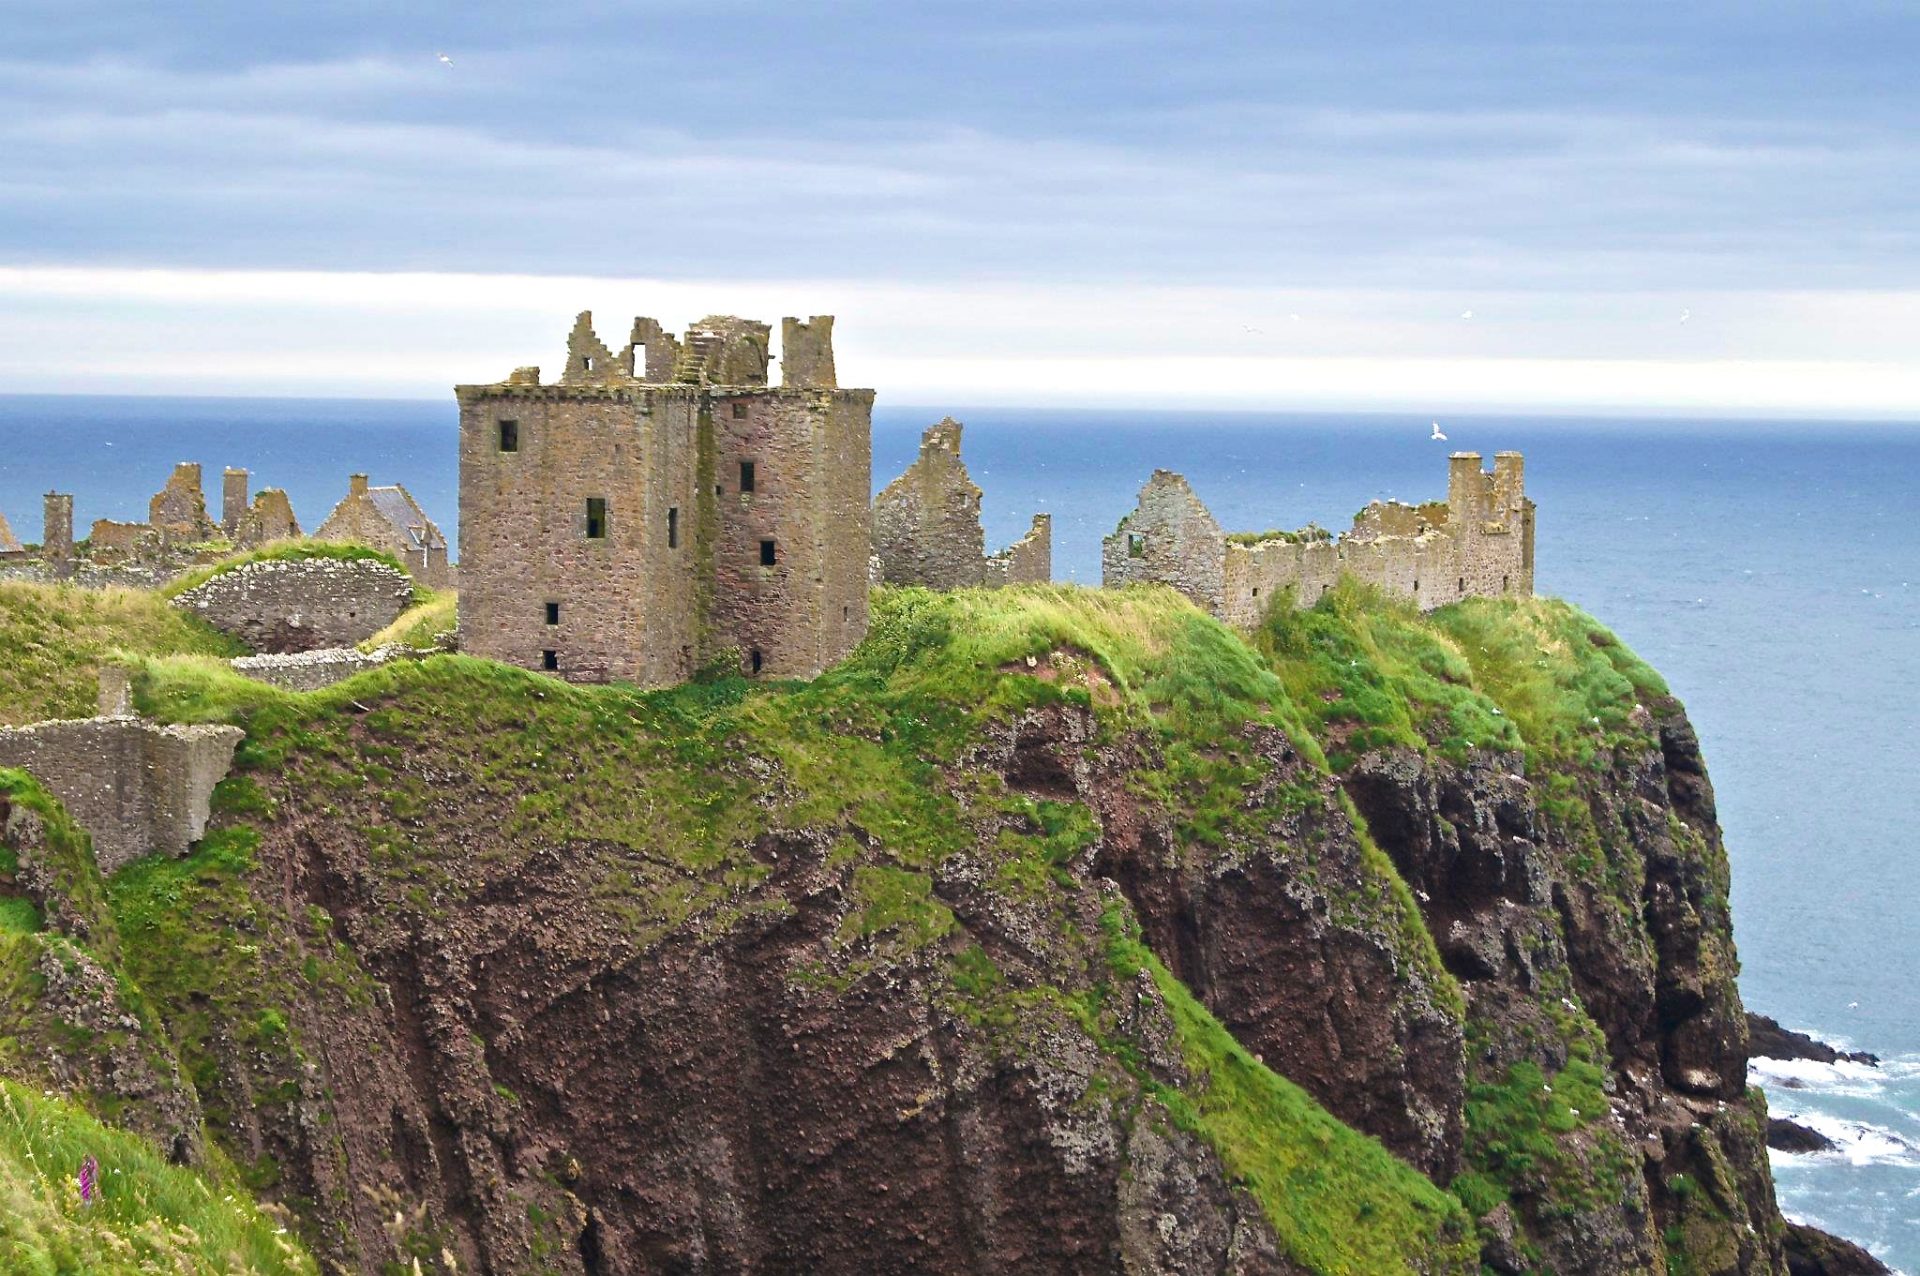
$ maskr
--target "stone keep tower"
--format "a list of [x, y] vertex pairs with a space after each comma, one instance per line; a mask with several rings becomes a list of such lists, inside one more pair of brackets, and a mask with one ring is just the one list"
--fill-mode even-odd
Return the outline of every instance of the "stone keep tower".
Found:
[[538, 368], [522, 368], [499, 384], [456, 387], [461, 416], [461, 650], [582, 681], [628, 680], [644, 685], [677, 683], [714, 658], [737, 659], [744, 673], [809, 677], [845, 655], [866, 632], [872, 390], [836, 387], [829, 317], [782, 321], [781, 385], [769, 385], [770, 328], [764, 323], [719, 315], [700, 321], [678, 341], [652, 319], [635, 319], [629, 344], [617, 353], [604, 344], [583, 312], [570, 333], [565, 369], [556, 384], [541, 385]]

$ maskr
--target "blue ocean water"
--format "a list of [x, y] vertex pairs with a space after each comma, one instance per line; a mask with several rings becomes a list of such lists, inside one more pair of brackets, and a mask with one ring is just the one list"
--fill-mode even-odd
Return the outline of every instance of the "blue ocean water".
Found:
[[[1057, 576], [1097, 583], [1099, 546], [1157, 465], [1181, 470], [1228, 528], [1295, 527], [1311, 519], [1336, 530], [1374, 497], [1420, 500], [1444, 495], [1447, 450], [1525, 450], [1529, 491], [1538, 502], [1538, 587], [1586, 606], [1661, 670], [1689, 707], [1708, 753], [1733, 862], [1735, 919], [1747, 1004], [1815, 1034], [1883, 1054], [1883, 1068], [1768, 1067], [1758, 1073], [1777, 1114], [1796, 1114], [1842, 1140], [1841, 1154], [1775, 1159], [1785, 1209], [1862, 1242], [1907, 1272], [1920, 1273], [1920, 933], [1913, 921], [1913, 848], [1920, 812], [1920, 424], [1460, 418], [1443, 420], [1450, 442], [1430, 442], [1425, 417], [1032, 411], [968, 411], [965, 455], [984, 496], [990, 549], [1019, 536], [1034, 510], [1054, 514]], [[23, 540], [38, 540], [41, 492], [72, 490], [80, 533], [95, 517], [139, 518], [175, 460], [202, 460], [215, 504], [222, 465], [248, 466], [257, 486], [284, 486], [306, 527], [321, 521], [355, 469], [407, 485], [452, 537], [457, 522], [455, 420], [452, 403], [0, 397], [0, 507]], [[941, 413], [885, 406], [875, 414], [876, 487], [912, 461], [920, 429]]]

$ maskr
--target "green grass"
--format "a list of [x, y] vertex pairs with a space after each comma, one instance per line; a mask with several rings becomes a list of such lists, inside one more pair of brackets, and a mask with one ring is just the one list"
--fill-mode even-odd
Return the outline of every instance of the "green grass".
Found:
[[49, 719], [91, 716], [97, 705], [98, 669], [122, 653], [133, 655], [194, 654], [223, 657], [242, 654], [243, 647], [198, 620], [170, 606], [152, 592], [118, 588], [94, 590], [16, 581], [0, 581], [0, 725], [16, 725]]
[[[28, 1276], [131, 1276], [165, 1272], [174, 1276], [258, 1276], [315, 1274], [318, 1267], [275, 1218], [256, 1207], [243, 1193], [211, 1187], [198, 1173], [169, 1164], [145, 1141], [105, 1126], [67, 1104], [0, 1079], [0, 1271]], [[89, 1155], [98, 1161], [97, 1195], [91, 1205], [81, 1201], [77, 1174]]]
[[1470, 1220], [1459, 1202], [1373, 1140], [1338, 1121], [1301, 1089], [1256, 1061], [1130, 931], [1117, 907], [1102, 916], [1113, 973], [1124, 982], [1147, 970], [1173, 1018], [1184, 1062], [1195, 1083], [1191, 1088], [1151, 1087], [1181, 1126], [1199, 1135], [1216, 1151], [1227, 1171], [1256, 1197], [1290, 1258], [1321, 1276], [1367, 1276], [1477, 1270], [1478, 1246]]
[[374, 560], [405, 572], [404, 566], [391, 554], [355, 543], [301, 539], [290, 539], [275, 542], [224, 558], [218, 562], [192, 569], [176, 577], [159, 591], [163, 598], [172, 599], [215, 577], [255, 562], [296, 561], [313, 559]]
[[437, 648], [441, 637], [457, 629], [457, 593], [453, 591], [434, 591], [416, 586], [416, 603], [385, 628], [359, 644], [361, 651], [371, 651], [381, 646], [396, 644], [417, 649], [430, 650]]

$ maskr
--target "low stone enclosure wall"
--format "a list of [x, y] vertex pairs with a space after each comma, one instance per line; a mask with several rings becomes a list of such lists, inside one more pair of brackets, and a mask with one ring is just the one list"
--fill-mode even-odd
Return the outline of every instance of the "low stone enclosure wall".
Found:
[[95, 858], [103, 875], [152, 853], [182, 856], [206, 831], [212, 790], [227, 774], [244, 731], [232, 726], [162, 726], [133, 716], [43, 722], [21, 728], [0, 728], [0, 766], [23, 768], [55, 795], [92, 838]]
[[352, 646], [391, 624], [411, 603], [414, 583], [406, 573], [374, 558], [318, 558], [257, 560], [220, 573], [172, 600], [258, 653], [290, 653]]
[[366, 670], [376, 668], [398, 658], [417, 657], [428, 653], [390, 643], [366, 653], [354, 648], [335, 648], [293, 653], [260, 655], [236, 658], [228, 662], [235, 671], [252, 679], [291, 691], [316, 691], [335, 684]]

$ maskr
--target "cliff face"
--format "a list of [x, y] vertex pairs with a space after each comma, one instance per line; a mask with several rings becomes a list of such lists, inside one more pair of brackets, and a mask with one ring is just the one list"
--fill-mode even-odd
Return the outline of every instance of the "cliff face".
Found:
[[1428, 618], [1347, 588], [1243, 641], [1162, 590], [880, 594], [874, 633], [850, 663], [806, 686], [703, 685], [656, 693], [577, 688], [460, 657], [390, 668], [299, 698], [160, 663], [143, 677], [144, 706], [166, 717], [233, 717], [250, 730], [208, 841], [188, 859], [137, 864], [107, 884], [124, 979], [158, 1010], [214, 1140], [241, 1162], [260, 1192], [293, 1205], [316, 1252], [352, 1272], [420, 1259], [423, 1270], [514, 1272], [894, 1271], [1786, 1273], [1755, 1095], [1744, 1090], [1745, 1042], [1711, 790], [1683, 712], [1651, 675], [1579, 612], [1545, 601], [1471, 603]]

